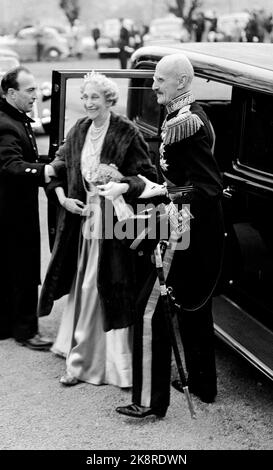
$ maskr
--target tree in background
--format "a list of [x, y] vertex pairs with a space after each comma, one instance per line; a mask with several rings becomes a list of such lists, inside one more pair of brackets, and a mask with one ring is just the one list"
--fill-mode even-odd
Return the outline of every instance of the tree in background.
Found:
[[60, 6], [64, 11], [71, 25], [71, 27], [74, 23], [79, 17], [80, 8], [79, 4], [79, 0], [60, 0]]
[[169, 12], [174, 14], [179, 17], [180, 17], [184, 20], [184, 24], [187, 29], [188, 29], [189, 33], [191, 33], [193, 28], [193, 14], [196, 9], [202, 6], [202, 0], [191, 0], [190, 6], [187, 12], [185, 11], [186, 9], [187, 0], [177, 0], [175, 1], [176, 5], [174, 6], [170, 5], [168, 6]]

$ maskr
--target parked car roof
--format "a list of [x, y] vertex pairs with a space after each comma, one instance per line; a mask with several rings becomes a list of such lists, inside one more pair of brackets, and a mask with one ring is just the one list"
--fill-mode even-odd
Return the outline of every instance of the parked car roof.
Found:
[[19, 56], [18, 53], [13, 50], [9, 48], [0, 47], [0, 57], [14, 57], [18, 60], [19, 60]]
[[196, 70], [206, 68], [206, 76], [210, 76], [220, 81], [222, 76], [232, 84], [236, 84], [240, 83], [240, 86], [259, 90], [272, 93], [273, 75], [273, 45], [262, 43], [242, 43], [222, 42], [220, 43], [186, 43], [174, 45], [171, 47], [157, 45], [138, 49], [132, 56], [132, 63], [139, 60], [152, 59], [156, 60], [163, 55], [182, 52], [185, 53], [194, 64]]

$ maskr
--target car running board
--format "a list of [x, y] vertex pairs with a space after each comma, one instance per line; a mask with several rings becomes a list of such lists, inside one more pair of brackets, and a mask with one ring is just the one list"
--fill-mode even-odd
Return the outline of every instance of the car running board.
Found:
[[273, 333], [259, 322], [249, 315], [236, 304], [224, 296], [218, 296], [213, 299], [213, 314], [215, 334], [222, 340], [247, 360], [270, 379], [273, 380]]

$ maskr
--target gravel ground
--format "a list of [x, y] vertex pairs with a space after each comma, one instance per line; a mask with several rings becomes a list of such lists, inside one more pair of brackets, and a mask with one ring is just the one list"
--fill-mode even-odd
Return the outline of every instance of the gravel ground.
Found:
[[[247, 450], [251, 449], [268, 450], [273, 448], [272, 419], [272, 385], [257, 375], [243, 362], [223, 347], [220, 343], [216, 343], [219, 389], [217, 400], [214, 404], [205, 404], [193, 396], [193, 401], [197, 416], [196, 420], [191, 419], [184, 396], [175, 390], [171, 391], [171, 403], [167, 415], [164, 419], [149, 417], [143, 420], [137, 420], [120, 416], [115, 411], [115, 406], [130, 403], [131, 393], [112, 386], [95, 386], [83, 383], [75, 387], [65, 388], [59, 384], [59, 378], [65, 367], [64, 359], [57, 357], [49, 352], [32, 351], [16, 344], [12, 339], [0, 342], [1, 367], [0, 376], [1, 385], [0, 396], [1, 420], [0, 425], [0, 449], [51, 449], [92, 450], [97, 449], [120, 450], [124, 449], [135, 450], [140, 449], [151, 450]], [[64, 300], [59, 300], [50, 317], [41, 319], [41, 330], [55, 337]]]

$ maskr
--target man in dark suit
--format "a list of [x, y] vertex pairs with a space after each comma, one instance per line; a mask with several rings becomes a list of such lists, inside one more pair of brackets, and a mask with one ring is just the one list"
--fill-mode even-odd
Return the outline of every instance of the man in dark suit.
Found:
[[[168, 196], [179, 210], [185, 205], [189, 206], [192, 217], [190, 221], [190, 231], [184, 233], [176, 246], [172, 261], [165, 273], [167, 280], [167, 286], [172, 288], [179, 308], [178, 316], [187, 369], [189, 390], [204, 402], [209, 403], [213, 402], [217, 393], [217, 382], [214, 349], [214, 339], [211, 298], [220, 272], [223, 248], [223, 224], [221, 208], [222, 183], [219, 169], [212, 153], [214, 139], [211, 125], [201, 106], [196, 103], [192, 92], [193, 68], [186, 56], [182, 54], [174, 54], [163, 57], [158, 63], [155, 70], [153, 88], [157, 96], [158, 104], [166, 106], [167, 114], [162, 127], [162, 143], [160, 147], [160, 165], [168, 190]], [[124, 415], [141, 418], [153, 414], [160, 417], [165, 416], [170, 399], [171, 349], [168, 327], [160, 297], [156, 305], [154, 301], [159, 290], [154, 267], [154, 274], [141, 293], [139, 300], [139, 318], [134, 327], [133, 378], [133, 401], [131, 405], [118, 407], [117, 412]], [[146, 188], [145, 198], [162, 194], [162, 186], [158, 185], [158, 194], [154, 182], [150, 191]], [[173, 385], [180, 391], [184, 391], [181, 382], [177, 379]]]
[[119, 45], [119, 54], [120, 64], [122, 69], [126, 69], [127, 67], [128, 53], [127, 49], [129, 45], [129, 33], [127, 28], [125, 27], [123, 19], [120, 19], [120, 24]]
[[30, 112], [36, 99], [36, 86], [34, 77], [26, 67], [19, 66], [7, 72], [3, 77], [1, 83], [3, 96], [0, 100], [0, 260], [0, 339], [13, 337], [16, 341], [29, 348], [38, 350], [49, 349], [52, 343], [49, 339], [41, 337], [38, 332], [37, 306], [38, 294], [38, 286], [40, 282], [40, 236], [38, 202], [38, 187], [50, 181], [50, 177], [54, 175], [53, 167], [38, 162], [38, 152], [34, 134], [31, 127], [31, 120], [26, 113]]

